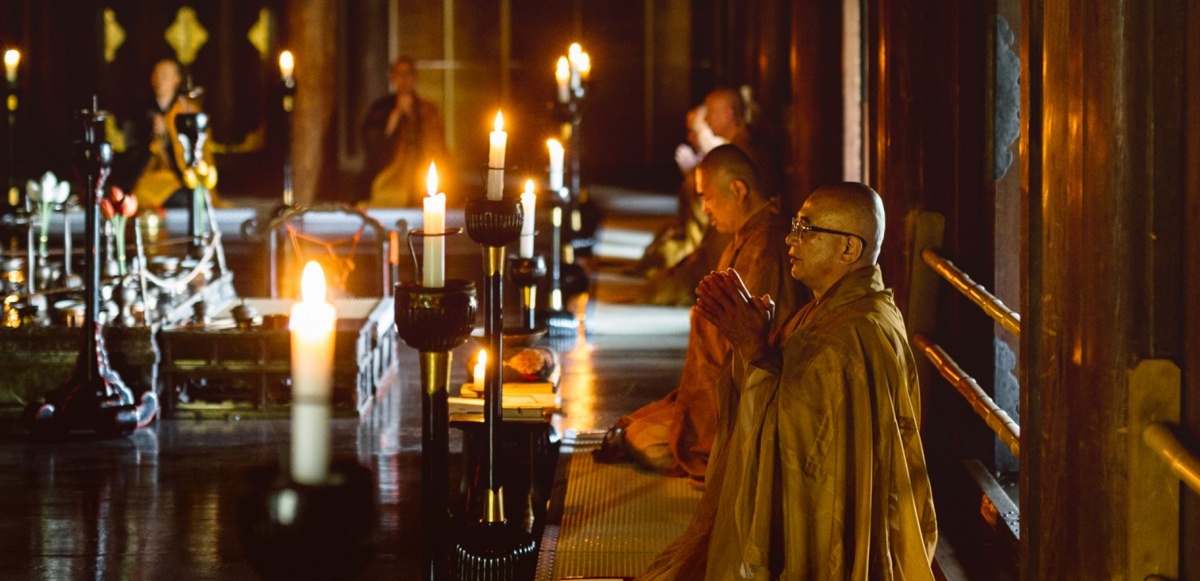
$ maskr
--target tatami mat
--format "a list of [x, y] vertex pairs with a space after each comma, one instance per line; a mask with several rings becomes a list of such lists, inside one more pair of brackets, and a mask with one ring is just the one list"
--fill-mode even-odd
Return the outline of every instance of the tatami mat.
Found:
[[568, 434], [560, 460], [560, 486], [565, 485], [565, 494], [556, 494], [555, 503], [561, 502], [560, 507], [551, 506], [552, 516], [544, 539], [538, 581], [548, 581], [571, 577], [633, 577], [644, 570], [658, 551], [685, 529], [702, 494], [683, 478], [668, 477], [637, 467], [630, 463], [600, 464], [593, 461], [591, 452], [599, 443], [594, 434], [581, 434], [575, 438]]

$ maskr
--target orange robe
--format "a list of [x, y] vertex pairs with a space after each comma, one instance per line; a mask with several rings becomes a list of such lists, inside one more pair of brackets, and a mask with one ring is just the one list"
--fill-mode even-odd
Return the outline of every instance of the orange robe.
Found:
[[820, 299], [811, 302], [787, 320], [774, 349], [747, 362], [736, 356], [730, 372], [720, 384], [721, 419], [707, 487], [688, 530], [661, 552], [639, 581], [760, 580], [813, 581], [831, 580], [933, 581], [931, 565], [938, 533], [919, 430], [919, 385], [902, 318], [876, 266], [849, 273]]
[[[712, 324], [701, 318], [693, 308], [687, 353], [679, 387], [663, 398], [621, 418], [616, 425], [625, 428], [625, 448], [633, 459], [643, 465], [667, 473], [703, 478], [716, 431], [717, 407], [714, 386], [731, 353], [731, 347]], [[718, 269], [735, 268], [741, 275], [748, 289], [757, 295], [768, 294], [775, 300], [779, 314], [790, 312], [802, 287], [790, 277], [785, 239], [790, 227], [773, 203], [753, 214], [737, 232], [720, 257]]]

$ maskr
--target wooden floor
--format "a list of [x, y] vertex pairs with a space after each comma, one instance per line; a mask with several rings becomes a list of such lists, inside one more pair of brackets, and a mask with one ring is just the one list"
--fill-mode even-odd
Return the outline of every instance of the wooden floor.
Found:
[[[104, 579], [187, 580], [236, 580], [256, 578], [239, 538], [235, 515], [245, 473], [254, 466], [277, 464], [289, 446], [290, 432], [287, 420], [163, 420], [126, 438], [105, 441], [33, 442], [14, 425], [0, 432], [0, 580], [19, 579], [64, 581]], [[417, 579], [419, 571], [420, 412], [416, 352], [400, 347], [401, 370], [388, 396], [363, 422], [350, 417], [333, 421], [334, 457], [355, 458], [374, 473], [380, 519], [374, 543], [375, 554], [362, 579]], [[678, 335], [596, 336], [561, 344], [563, 359], [564, 430], [604, 429], [621, 415], [663, 395], [674, 386], [681, 371], [686, 337]], [[462, 381], [464, 353], [456, 354], [452, 384]], [[460, 447], [457, 434], [452, 434], [452, 456]]]

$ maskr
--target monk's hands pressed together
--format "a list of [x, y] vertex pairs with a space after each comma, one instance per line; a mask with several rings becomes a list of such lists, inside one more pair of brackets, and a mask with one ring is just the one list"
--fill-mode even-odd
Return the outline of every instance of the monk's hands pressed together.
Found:
[[768, 349], [768, 334], [775, 306], [769, 295], [753, 297], [735, 270], [709, 273], [700, 283], [697, 289], [697, 313], [716, 327], [719, 331], [747, 361], [753, 361]]

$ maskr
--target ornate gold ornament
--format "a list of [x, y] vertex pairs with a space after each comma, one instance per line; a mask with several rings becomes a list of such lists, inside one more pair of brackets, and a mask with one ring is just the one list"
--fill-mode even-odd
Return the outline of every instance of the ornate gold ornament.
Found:
[[263, 8], [259, 12], [258, 19], [248, 32], [247, 37], [251, 43], [259, 53], [260, 59], [266, 61], [269, 57], [269, 49], [270, 39], [272, 35], [272, 21], [269, 9]]
[[167, 42], [175, 51], [177, 59], [183, 66], [188, 66], [194, 62], [198, 51], [208, 40], [208, 32], [200, 23], [193, 8], [185, 6], [177, 11], [176, 18], [167, 29], [164, 36]]
[[116, 52], [123, 44], [126, 39], [126, 32], [117, 20], [115, 12], [110, 7], [103, 10], [104, 34], [104, 56], [105, 62], [110, 63], [114, 61], [116, 57]]

